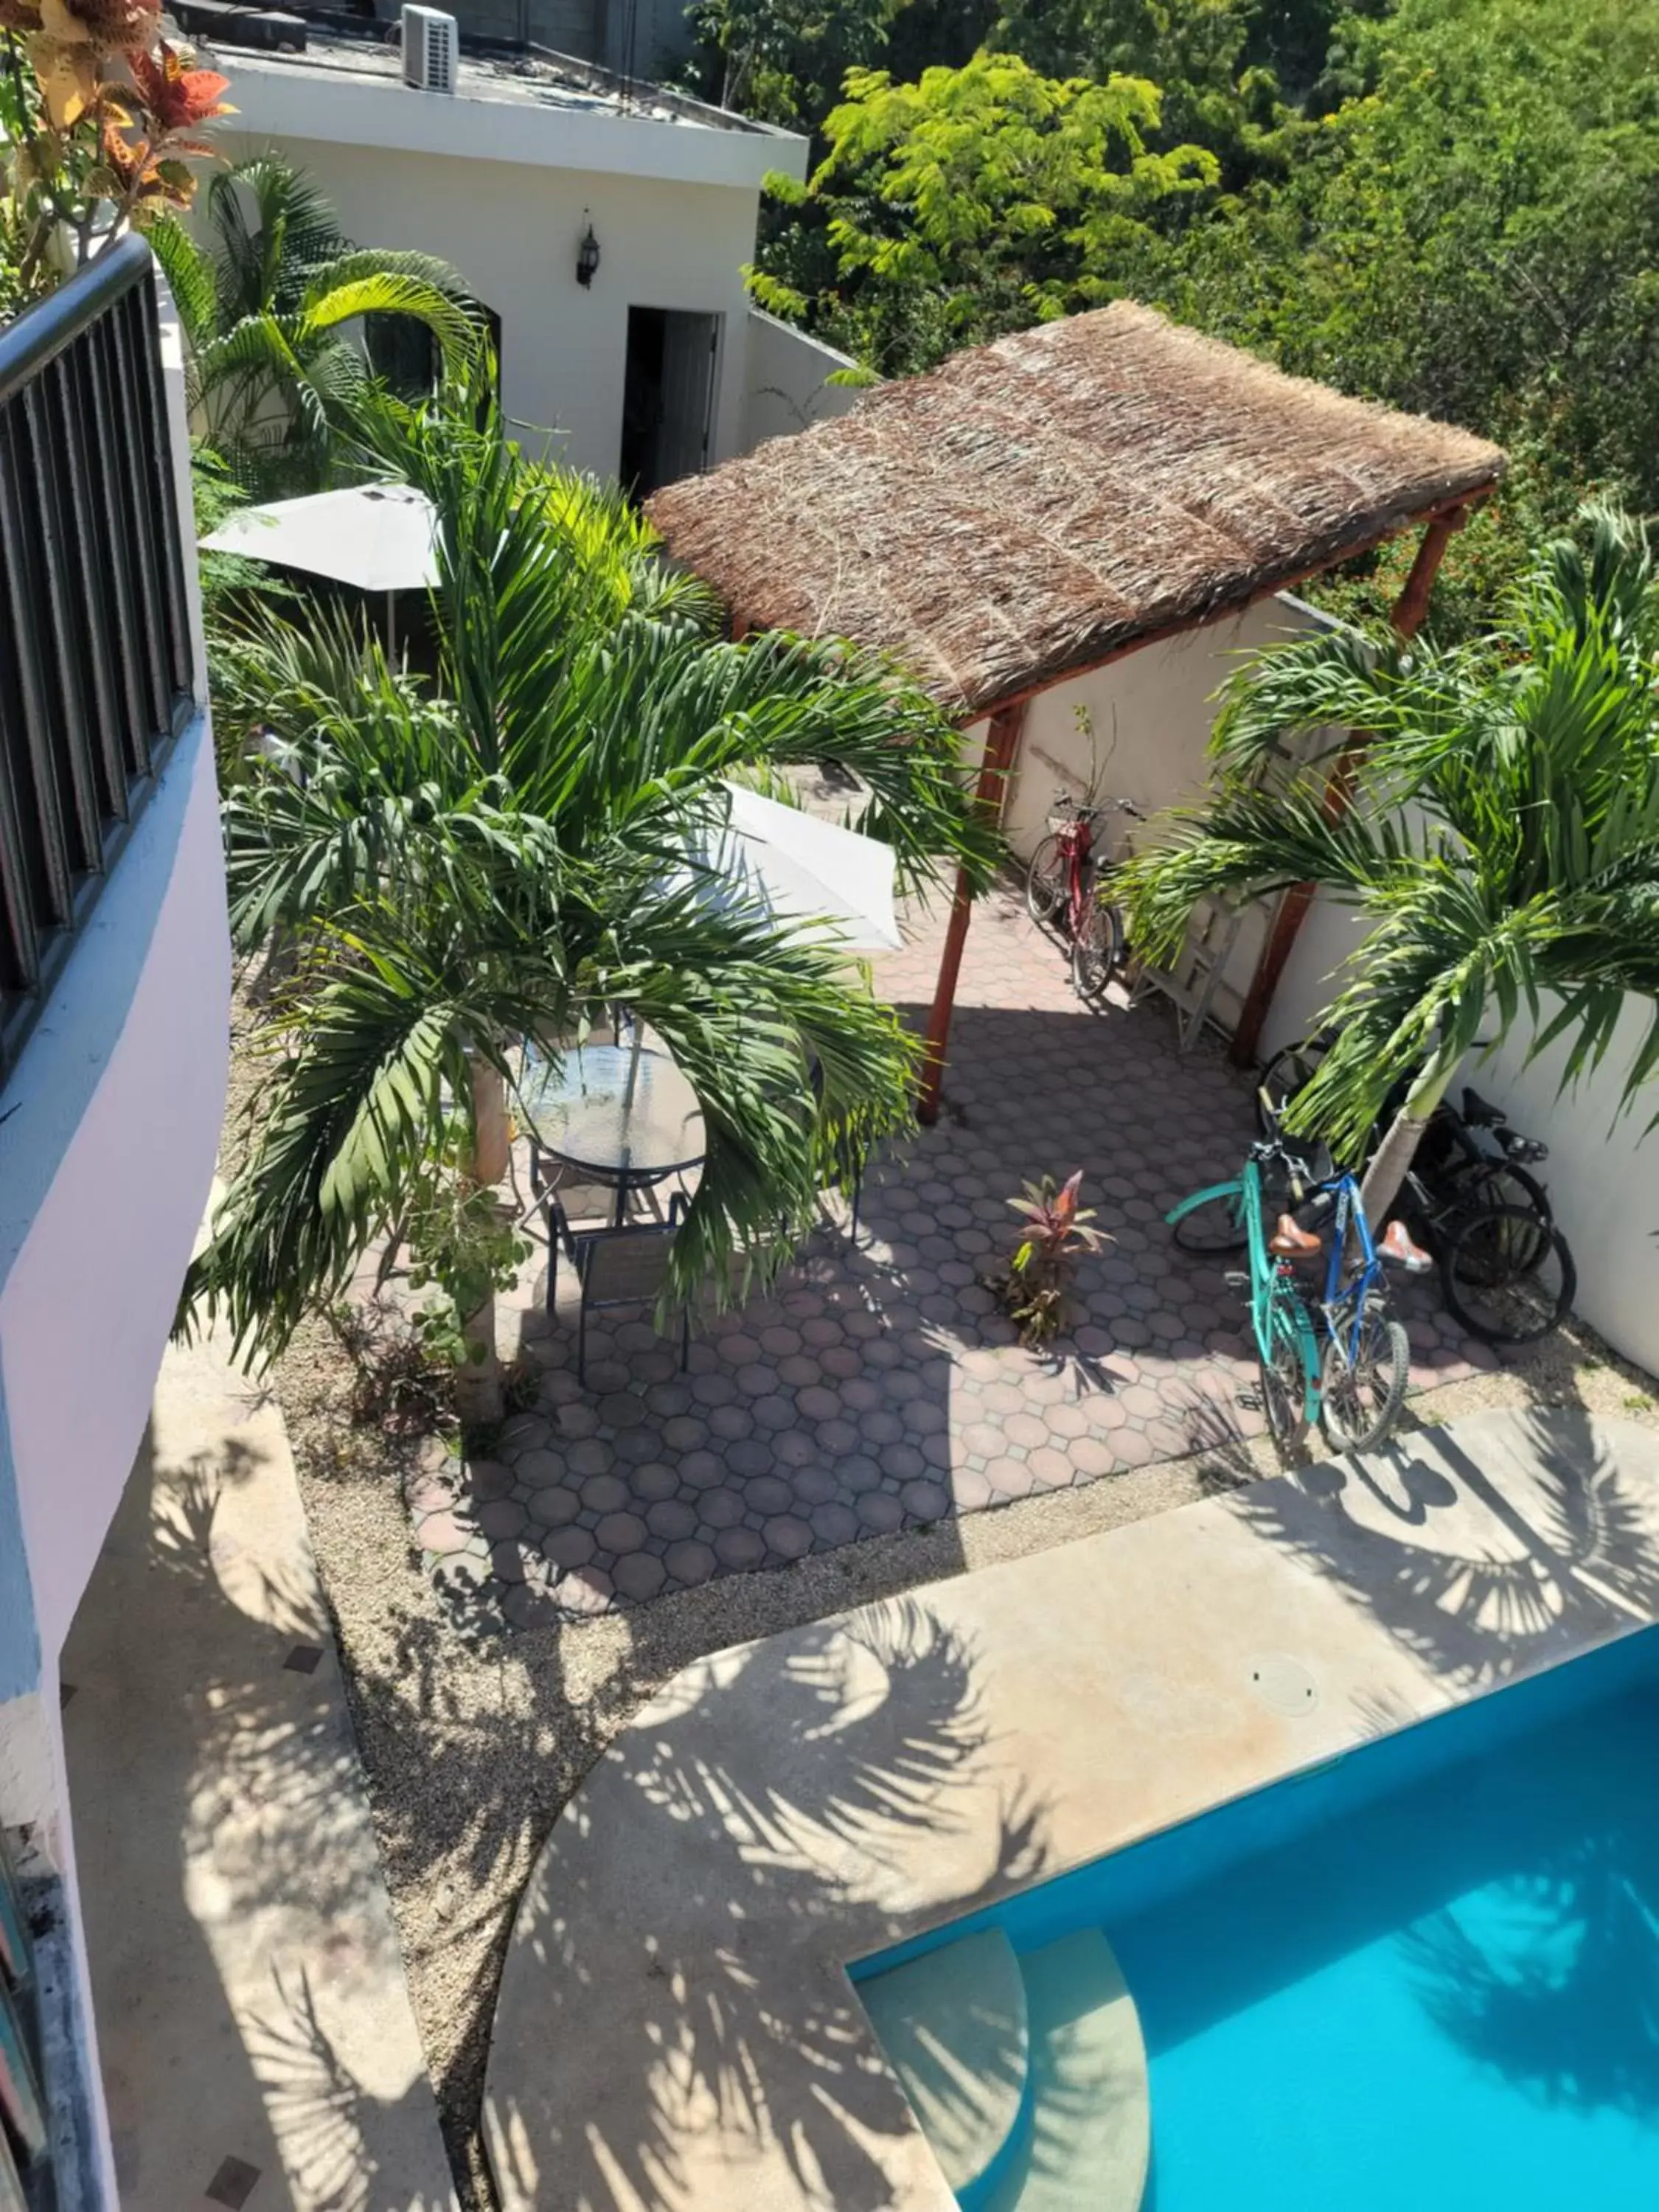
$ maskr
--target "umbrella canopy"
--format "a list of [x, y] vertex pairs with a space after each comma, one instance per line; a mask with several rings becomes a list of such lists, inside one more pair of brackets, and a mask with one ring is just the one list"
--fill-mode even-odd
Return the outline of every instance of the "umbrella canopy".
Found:
[[889, 846], [736, 785], [726, 785], [731, 799], [730, 825], [697, 858], [720, 882], [720, 903], [760, 908], [781, 922], [797, 921], [822, 925], [822, 933], [850, 951], [899, 949], [902, 944], [894, 911], [895, 857]]
[[270, 562], [375, 593], [435, 586], [438, 581], [433, 509], [425, 496], [407, 485], [387, 483], [356, 486], [238, 510], [201, 542], [204, 548]]

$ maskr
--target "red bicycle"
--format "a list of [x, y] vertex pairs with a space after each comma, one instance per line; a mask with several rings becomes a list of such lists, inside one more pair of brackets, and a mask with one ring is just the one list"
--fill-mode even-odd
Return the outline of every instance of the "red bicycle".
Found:
[[1057, 793], [1049, 817], [1049, 830], [1035, 851], [1026, 874], [1026, 904], [1032, 919], [1042, 927], [1053, 927], [1070, 943], [1073, 986], [1085, 1003], [1097, 1004], [1127, 956], [1127, 935], [1121, 911], [1109, 895], [1112, 866], [1096, 859], [1097, 828], [1107, 813], [1118, 812], [1135, 820], [1144, 818], [1139, 809], [1127, 800], [1110, 799], [1085, 807], [1063, 790]]

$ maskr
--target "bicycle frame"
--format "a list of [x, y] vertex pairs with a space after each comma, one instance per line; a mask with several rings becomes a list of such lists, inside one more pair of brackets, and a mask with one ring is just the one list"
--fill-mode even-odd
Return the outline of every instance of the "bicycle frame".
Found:
[[[1338, 1345], [1346, 1363], [1352, 1367], [1358, 1355], [1369, 1298], [1383, 1278], [1383, 1270], [1359, 1196], [1359, 1187], [1352, 1174], [1346, 1172], [1315, 1186], [1319, 1193], [1335, 1195], [1335, 1207], [1321, 1314], [1331, 1340]], [[1342, 1277], [1349, 1236], [1356, 1237], [1360, 1246], [1362, 1266], [1346, 1285]], [[1352, 1322], [1339, 1328], [1338, 1316], [1345, 1307], [1352, 1307]]]
[[1094, 842], [1094, 818], [1091, 811], [1079, 809], [1069, 823], [1057, 834], [1066, 872], [1066, 921], [1068, 933], [1075, 936], [1080, 930], [1089, 890]]
[[1171, 1226], [1204, 1204], [1224, 1199], [1235, 1200], [1245, 1229], [1249, 1271], [1252, 1330], [1261, 1360], [1271, 1364], [1276, 1339], [1287, 1334], [1296, 1342], [1304, 1376], [1304, 1413], [1310, 1423], [1317, 1418], [1322, 1401], [1318, 1357], [1314, 1332], [1304, 1304], [1287, 1265], [1268, 1249], [1263, 1217], [1261, 1174], [1257, 1160], [1249, 1158], [1237, 1178], [1205, 1188], [1181, 1202], [1164, 1217]]

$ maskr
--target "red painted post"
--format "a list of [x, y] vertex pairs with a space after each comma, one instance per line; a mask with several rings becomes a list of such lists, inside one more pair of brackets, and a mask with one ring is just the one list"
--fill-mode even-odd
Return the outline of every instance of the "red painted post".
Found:
[[[927, 1034], [925, 1066], [917, 1103], [917, 1118], [927, 1127], [937, 1121], [954, 999], [971, 913], [972, 894], [966, 872], [959, 868]], [[1027, 710], [1023, 702], [995, 713], [990, 722], [974, 804], [994, 825], [1000, 823], [1009, 776], [1015, 763]]]

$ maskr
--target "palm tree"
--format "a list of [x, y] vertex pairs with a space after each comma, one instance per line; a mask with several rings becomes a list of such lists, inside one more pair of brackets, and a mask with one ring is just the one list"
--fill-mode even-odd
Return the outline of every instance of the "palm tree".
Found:
[[405, 318], [427, 331], [441, 356], [459, 357], [475, 342], [478, 325], [458, 278], [447, 264], [422, 253], [357, 248], [343, 235], [330, 203], [309, 178], [279, 154], [266, 152], [216, 173], [204, 198], [212, 244], [202, 244], [173, 216], [153, 223], [147, 233], [177, 299], [190, 349], [188, 376], [192, 410], [207, 441], [255, 495], [316, 489], [323, 483], [372, 372], [360, 340], [368, 318]]
[[[488, 1188], [504, 1172], [503, 1109], [525, 1036], [557, 1048], [606, 1006], [622, 1002], [657, 1033], [691, 1082], [706, 1120], [707, 1160], [674, 1255], [680, 1283], [719, 1293], [776, 1267], [847, 1146], [899, 1126], [912, 1110], [915, 1042], [841, 954], [712, 900], [684, 862], [728, 805], [723, 780], [833, 757], [858, 771], [872, 794], [862, 826], [894, 846], [903, 880], [922, 883], [939, 855], [963, 858], [987, 881], [995, 848], [965, 796], [954, 732], [926, 696], [844, 645], [772, 636], [726, 642], [703, 587], [659, 563], [649, 529], [613, 491], [526, 463], [504, 438], [480, 369], [469, 389], [417, 408], [380, 395], [365, 419], [438, 514], [440, 681], [430, 690], [343, 624], [301, 631], [264, 612], [236, 663], [248, 710], [276, 744], [225, 805], [234, 933], [245, 948], [293, 932], [300, 960], [278, 1025], [281, 1052], [253, 1147], [186, 1286], [186, 1301], [226, 1312], [238, 1341], [277, 1351], [307, 1310], [338, 1294], [374, 1236], [399, 1221], [460, 1123], [465, 1184]], [[488, 1419], [498, 1400], [489, 1285], [473, 1274], [479, 1304], [464, 1316], [468, 1411]]]
[[[1392, 1090], [1403, 1084], [1405, 1099], [1370, 1163], [1364, 1185], [1368, 1217], [1380, 1222], [1393, 1204], [1427, 1121], [1489, 1023], [1506, 1034], [1524, 1020], [1534, 1054], [1560, 1038], [1570, 1042], [1564, 1082], [1601, 1063], [1630, 993], [1654, 1004], [1654, 1020], [1624, 1080], [1624, 1107], [1659, 1065], [1659, 591], [1644, 531], [1616, 510], [1587, 507], [1588, 548], [1570, 538], [1545, 548], [1498, 635], [1455, 650], [1333, 633], [1270, 650], [1227, 686], [1213, 743], [1222, 781], [1212, 804], [1182, 817], [1126, 872], [1132, 927], [1152, 959], [1171, 956], [1200, 898], [1217, 894], [1255, 899], [1310, 881], [1363, 915], [1370, 928], [1322, 1022], [1336, 1039], [1291, 1118], [1358, 1158]], [[1312, 732], [1312, 757], [1286, 776], [1258, 783], [1279, 741]]]

